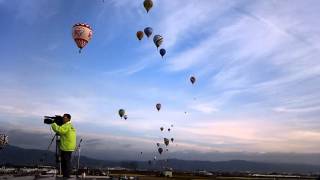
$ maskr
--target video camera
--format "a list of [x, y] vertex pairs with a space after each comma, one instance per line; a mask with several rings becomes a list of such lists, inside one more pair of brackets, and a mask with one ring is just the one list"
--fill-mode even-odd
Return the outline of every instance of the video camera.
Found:
[[54, 115], [56, 116], [44, 116], [44, 123], [46, 124], [50, 124], [55, 123], [59, 126], [63, 125], [63, 117], [59, 115]]

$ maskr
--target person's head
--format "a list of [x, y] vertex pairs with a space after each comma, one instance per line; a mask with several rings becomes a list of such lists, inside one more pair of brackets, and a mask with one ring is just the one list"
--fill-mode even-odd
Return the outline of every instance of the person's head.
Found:
[[63, 117], [63, 123], [69, 122], [71, 119], [71, 115], [69, 114], [64, 114]]

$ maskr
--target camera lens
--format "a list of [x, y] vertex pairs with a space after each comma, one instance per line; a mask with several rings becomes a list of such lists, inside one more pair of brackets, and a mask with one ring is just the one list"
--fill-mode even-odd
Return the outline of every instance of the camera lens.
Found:
[[45, 120], [44, 118], [44, 123], [47, 124], [52, 124], [53, 122], [53, 120], [51, 119], [46, 118]]

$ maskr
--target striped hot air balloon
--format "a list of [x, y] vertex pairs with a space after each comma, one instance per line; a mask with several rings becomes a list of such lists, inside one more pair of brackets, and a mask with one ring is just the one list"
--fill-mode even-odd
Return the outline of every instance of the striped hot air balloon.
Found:
[[158, 49], [159, 46], [160, 47], [163, 42], [163, 37], [160, 35], [155, 35], [153, 39], [154, 43]]
[[78, 23], [74, 25], [72, 29], [72, 36], [77, 45], [79, 49], [79, 53], [81, 52], [82, 48], [84, 48], [88, 43], [91, 39], [93, 34], [92, 28], [87, 24], [83, 23]]

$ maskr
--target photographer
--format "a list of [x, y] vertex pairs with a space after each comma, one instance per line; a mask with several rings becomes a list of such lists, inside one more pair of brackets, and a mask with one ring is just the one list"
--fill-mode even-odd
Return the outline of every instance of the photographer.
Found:
[[57, 133], [60, 137], [60, 143], [59, 147], [61, 152], [61, 163], [62, 173], [64, 178], [69, 178], [72, 168], [71, 161], [72, 153], [76, 148], [76, 130], [71, 123], [71, 115], [69, 114], [64, 114], [63, 117], [63, 123], [60, 127], [55, 121], [51, 126], [53, 130], [53, 131]]

